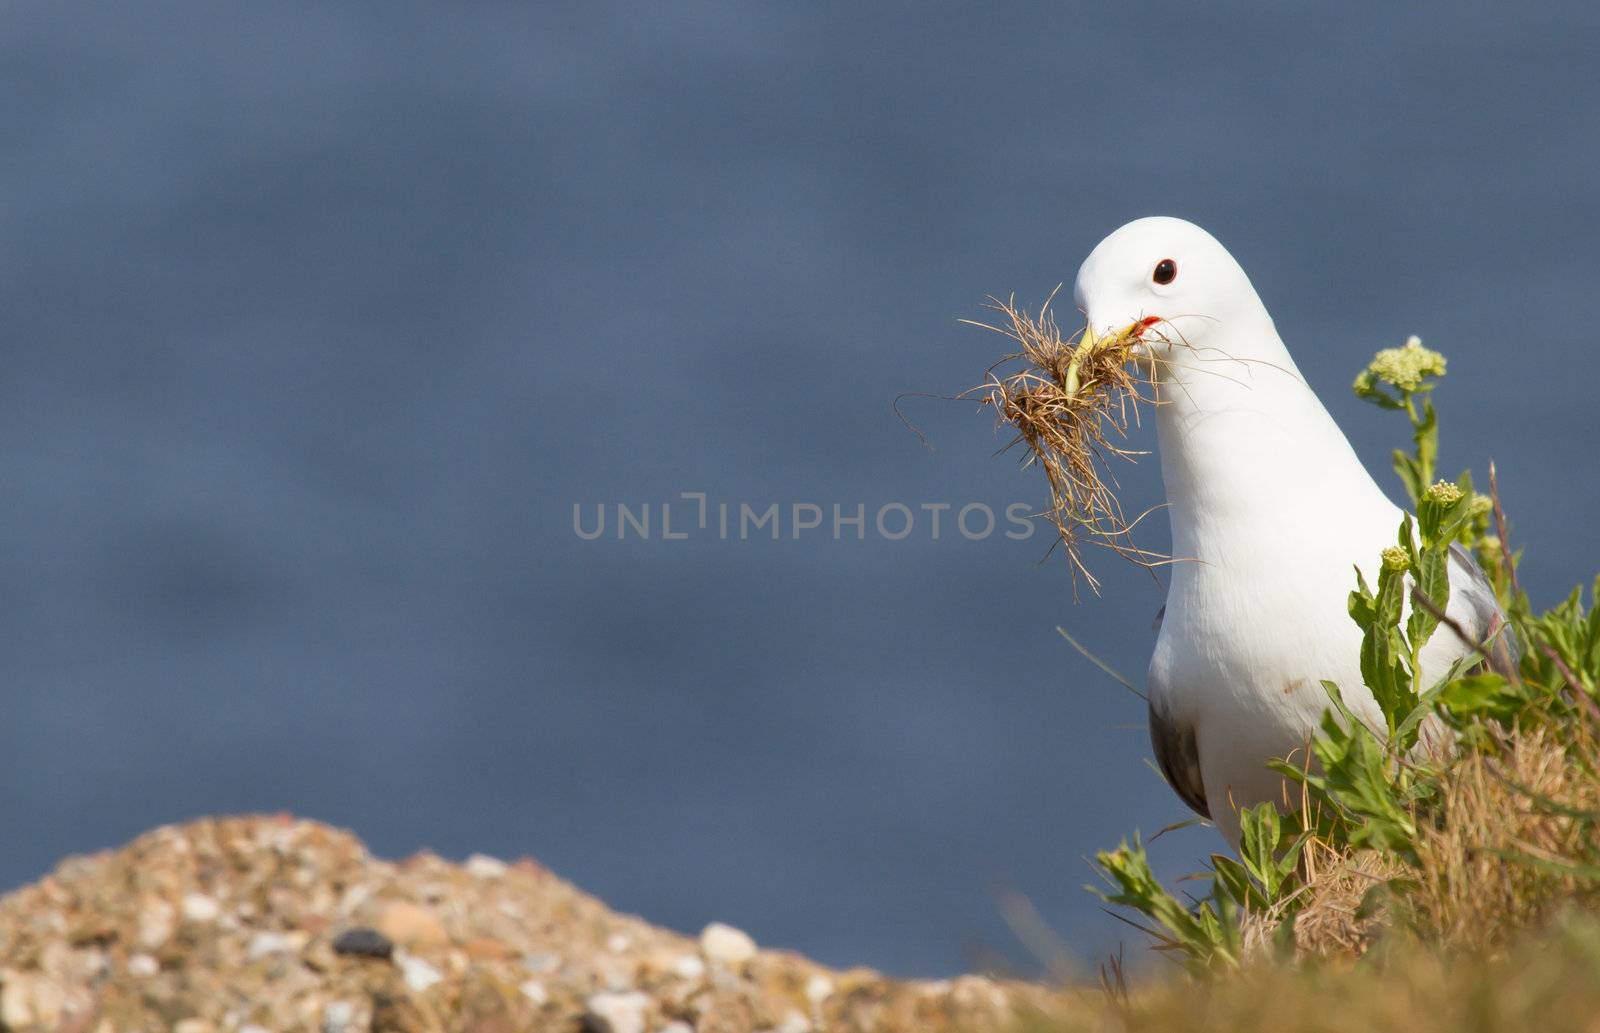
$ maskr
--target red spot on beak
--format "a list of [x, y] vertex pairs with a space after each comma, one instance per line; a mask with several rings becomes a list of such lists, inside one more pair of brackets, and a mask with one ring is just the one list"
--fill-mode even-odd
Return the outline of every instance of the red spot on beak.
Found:
[[1141, 332], [1162, 321], [1162, 317], [1156, 316], [1150, 316], [1144, 318], [1137, 323], [1140, 332]]

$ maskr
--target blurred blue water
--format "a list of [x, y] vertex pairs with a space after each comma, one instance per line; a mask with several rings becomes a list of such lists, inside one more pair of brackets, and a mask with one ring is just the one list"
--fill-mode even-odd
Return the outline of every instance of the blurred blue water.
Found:
[[[1595, 536], [1593, 297], [1598, 16], [1593, 5], [1119, 5], [517, 5], [159, 3], [113, 7], [63, 0], [10, 6], [1, 23], [0, 469], [4, 474], [0, 884], [36, 878], [61, 854], [112, 845], [153, 824], [203, 813], [282, 808], [354, 827], [379, 852], [532, 854], [614, 905], [689, 931], [716, 917], [828, 961], [935, 975], [997, 948], [1028, 964], [996, 915], [993, 888], [1014, 885], [1087, 961], [1123, 936], [1082, 890], [1091, 851], [1184, 815], [1147, 764], [1142, 707], [1068, 649], [1051, 628], [1064, 622], [1121, 670], [1142, 675], [1160, 587], [1107, 563], [1105, 597], [1074, 606], [1064, 569], [1034, 540], [907, 537], [582, 542], [572, 531], [572, 504], [659, 503], [687, 490], [754, 505], [1007, 502], [1039, 498], [970, 406], [910, 400], [928, 452], [890, 412], [896, 394], [964, 388], [996, 354], [996, 342], [956, 323], [994, 292], [1037, 301], [1112, 227], [1143, 213], [1182, 214], [1214, 229], [1252, 273], [1298, 360], [1371, 465], [1382, 470], [1401, 426], [1350, 398], [1347, 382], [1371, 351], [1417, 331], [1452, 357], [1442, 405], [1446, 471], [1496, 458], [1533, 591], [1545, 603], [1600, 566]], [[1217, 845], [1203, 830], [1159, 843], [1164, 871], [1183, 872]], [[1128, 475], [1131, 500], [1160, 498], [1154, 463]]]

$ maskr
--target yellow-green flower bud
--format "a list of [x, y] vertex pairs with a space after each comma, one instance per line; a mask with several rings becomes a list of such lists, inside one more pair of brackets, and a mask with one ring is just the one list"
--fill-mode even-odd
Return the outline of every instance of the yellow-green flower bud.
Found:
[[1409, 567], [1409, 558], [1406, 550], [1397, 545], [1385, 548], [1381, 554], [1383, 567], [1387, 570], [1396, 571], [1406, 571]]
[[1463, 493], [1458, 486], [1450, 482], [1441, 480], [1429, 487], [1425, 494], [1425, 500], [1444, 506], [1452, 505], [1461, 499]]
[[1370, 389], [1379, 381], [1393, 386], [1403, 392], [1414, 392], [1428, 376], [1443, 376], [1446, 371], [1446, 359], [1441, 353], [1423, 347], [1420, 338], [1412, 335], [1403, 347], [1380, 350], [1366, 369], [1356, 379], [1357, 390]]

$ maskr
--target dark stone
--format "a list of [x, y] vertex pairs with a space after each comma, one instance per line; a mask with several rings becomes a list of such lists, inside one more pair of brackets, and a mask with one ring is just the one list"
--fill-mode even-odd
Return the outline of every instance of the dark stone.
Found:
[[385, 936], [377, 930], [367, 927], [352, 927], [340, 933], [333, 941], [332, 948], [335, 953], [340, 955], [371, 958], [387, 960], [391, 958], [395, 945]]

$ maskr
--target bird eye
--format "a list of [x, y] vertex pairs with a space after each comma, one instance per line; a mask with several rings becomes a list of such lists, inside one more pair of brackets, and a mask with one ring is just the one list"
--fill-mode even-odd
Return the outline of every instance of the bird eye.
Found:
[[1177, 274], [1177, 267], [1175, 261], [1169, 258], [1165, 258], [1158, 262], [1153, 271], [1152, 278], [1155, 283], [1165, 285], [1172, 283]]

